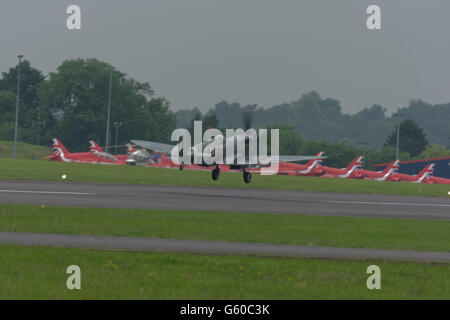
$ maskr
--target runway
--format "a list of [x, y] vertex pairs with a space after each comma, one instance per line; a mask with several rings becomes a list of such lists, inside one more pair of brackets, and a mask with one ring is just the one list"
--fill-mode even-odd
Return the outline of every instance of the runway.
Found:
[[427, 263], [450, 263], [450, 253], [440, 252], [426, 252], [395, 250], [366, 249], [358, 248], [343, 248], [312, 246], [280, 245], [257, 243], [187, 240], [119, 237], [83, 235], [28, 233], [0, 232], [0, 243], [30, 246], [49, 246], [92, 249], [151, 252], [187, 253], [209, 255], [242, 255], [274, 257], [314, 258], [367, 260], [409, 261]]
[[239, 188], [216, 188], [179, 186], [138, 185], [32, 181], [0, 181], [0, 203], [45, 205], [54, 206], [69, 206], [119, 208], [182, 210], [204, 210], [208, 211], [287, 214], [300, 214], [332, 216], [377, 217], [444, 220], [450, 220], [450, 198], [438, 198], [374, 195], [327, 193], [320, 193], [280, 190], [270, 190]]

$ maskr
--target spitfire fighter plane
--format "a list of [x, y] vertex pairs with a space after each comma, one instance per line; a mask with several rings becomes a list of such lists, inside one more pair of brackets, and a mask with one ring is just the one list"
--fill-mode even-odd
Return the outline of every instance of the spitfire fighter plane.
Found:
[[[215, 167], [212, 171], [212, 180], [218, 180], [221, 172], [220, 166], [228, 166], [232, 170], [241, 170], [243, 174], [243, 179], [245, 183], [250, 183], [252, 177], [250, 169], [265, 168], [269, 168], [275, 164], [271, 162], [272, 158], [269, 156], [263, 157], [259, 156], [251, 160], [249, 157], [250, 144], [255, 142], [253, 137], [243, 133], [243, 131], [230, 136], [216, 135], [213, 140], [200, 143], [193, 146], [188, 149], [190, 162], [203, 167]], [[172, 161], [180, 164], [180, 170], [183, 170], [185, 163], [179, 159], [183, 158], [183, 151], [182, 142], [176, 145], [165, 144], [156, 142], [137, 140], [130, 141], [139, 148], [136, 152], [132, 153], [127, 160], [127, 164], [136, 164], [141, 156], [146, 155], [150, 152], [166, 154]], [[234, 146], [230, 159], [227, 153], [227, 160], [222, 164], [205, 160], [214, 155], [216, 149], [211, 147], [214, 145], [222, 145], [223, 154], [226, 154], [227, 147]], [[280, 155], [277, 162], [293, 162], [322, 159], [326, 157], [320, 156], [288, 155]], [[239, 147], [238, 146], [241, 142], [244, 146], [244, 162], [240, 161]], [[201, 162], [196, 162], [194, 158], [195, 154], [201, 154]], [[178, 159], [171, 158], [175, 155], [179, 155]]]

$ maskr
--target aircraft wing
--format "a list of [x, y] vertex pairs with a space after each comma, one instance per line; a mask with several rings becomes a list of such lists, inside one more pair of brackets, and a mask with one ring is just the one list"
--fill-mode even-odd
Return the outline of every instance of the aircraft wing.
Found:
[[[277, 162], [291, 162], [304, 161], [315, 160], [319, 160], [327, 158], [328, 157], [322, 156], [313, 156], [293, 155], [280, 155], [279, 157], [279, 161]], [[259, 164], [255, 167], [265, 167], [269, 165], [270, 165], [270, 160], [271, 160], [270, 156], [266, 158], [259, 158]], [[269, 163], [266, 166], [265, 163]]]
[[280, 155], [279, 158], [279, 162], [292, 162], [301, 161], [314, 160], [318, 160], [323, 159], [328, 157], [320, 156], [312, 156], [294, 155]]
[[163, 153], [170, 154], [170, 153], [172, 149], [175, 145], [171, 145], [157, 142], [146, 141], [140, 140], [131, 140], [132, 143], [139, 147], [147, 149], [154, 152], [158, 152]]

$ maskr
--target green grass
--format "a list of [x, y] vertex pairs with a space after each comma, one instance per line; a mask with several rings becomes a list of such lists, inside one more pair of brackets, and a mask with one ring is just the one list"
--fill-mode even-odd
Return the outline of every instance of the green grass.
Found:
[[311, 191], [321, 192], [358, 193], [419, 196], [448, 197], [449, 186], [445, 185], [435, 185], [354, 180], [350, 179], [332, 179], [309, 177], [287, 176], [266, 176], [254, 175], [251, 183], [247, 185], [242, 181], [242, 175], [235, 173], [222, 173], [219, 181], [212, 181], [210, 172], [205, 171], [175, 170], [159, 168], [99, 165], [89, 164], [81, 164], [61, 163], [46, 161], [35, 161], [4, 159], [0, 159], [0, 179], [14, 179], [62, 181], [61, 174], [67, 174], [68, 181], [83, 182], [116, 183], [137, 184], [176, 185], [209, 187], [216, 186], [223, 187], [256, 188]]
[[[390, 263], [378, 261], [345, 261], [221, 256], [201, 256], [182, 254], [148, 253], [83, 250], [77, 249], [26, 247], [0, 245], [0, 299], [450, 299], [450, 291], [448, 279], [450, 266], [409, 263]], [[81, 268], [81, 290], [67, 290], [66, 285], [67, 277], [66, 268], [75, 264]], [[368, 275], [366, 271], [370, 264], [377, 264], [381, 269], [381, 290], [368, 290], [366, 286]]]
[[[29, 144], [28, 143], [18, 142], [17, 144], [16, 155], [17, 159], [40, 159], [51, 154], [52, 153], [52, 149], [48, 147]], [[9, 159], [12, 158], [13, 152], [13, 141], [0, 141], [0, 158], [5, 158]]]
[[192, 212], [149, 210], [48, 207], [21, 205], [0, 205], [0, 231], [81, 234], [164, 238], [202, 240], [257, 242], [266, 243], [371, 248], [450, 252], [450, 221], [437, 221], [379, 218], [328, 217], [297, 215], [222, 213], [212, 212]]

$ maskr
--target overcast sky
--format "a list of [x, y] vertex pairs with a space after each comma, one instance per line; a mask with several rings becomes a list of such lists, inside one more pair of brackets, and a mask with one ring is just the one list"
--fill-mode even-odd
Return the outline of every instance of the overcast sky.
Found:
[[[0, 0], [0, 71], [6, 71], [17, 62], [16, 54], [21, 53], [37, 68], [47, 73], [55, 71], [64, 59], [95, 57], [110, 63], [136, 80], [149, 82], [158, 96], [166, 96], [174, 110], [196, 106], [205, 111], [221, 100], [245, 104], [256, 103], [260, 106], [267, 107], [298, 99], [305, 91], [316, 90], [323, 96], [340, 100], [344, 111], [352, 113], [372, 104], [381, 104], [390, 111], [406, 105], [410, 100], [419, 98], [432, 103], [450, 102], [450, 1], [446, 0], [344, 0], [113, 0], [35, 0]], [[382, 31], [369, 31], [366, 27], [366, 10], [369, 4], [379, 4], [382, 11]], [[82, 13], [82, 31], [69, 31], [66, 27], [66, 7], [71, 4], [80, 5]]]

